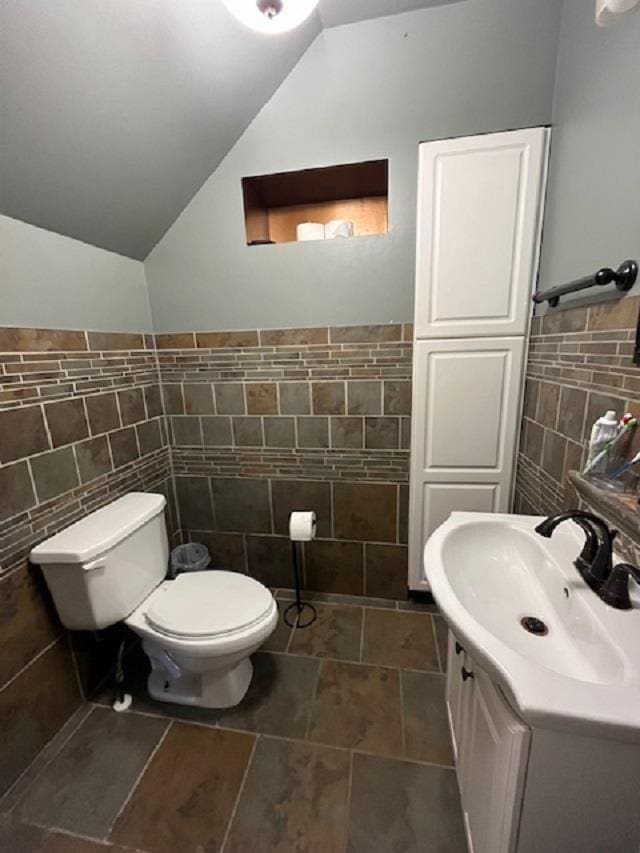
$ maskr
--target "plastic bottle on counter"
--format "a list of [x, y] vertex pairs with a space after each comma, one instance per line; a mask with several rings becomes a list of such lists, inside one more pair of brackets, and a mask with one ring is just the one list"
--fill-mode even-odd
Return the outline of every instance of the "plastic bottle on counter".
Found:
[[[607, 444], [615, 438], [619, 430], [619, 426], [615, 410], [608, 410], [605, 414], [596, 420], [592, 427], [589, 441], [587, 467], [592, 461], [604, 448]], [[594, 466], [588, 473], [593, 476], [600, 476], [604, 474], [609, 460], [605, 457]]]

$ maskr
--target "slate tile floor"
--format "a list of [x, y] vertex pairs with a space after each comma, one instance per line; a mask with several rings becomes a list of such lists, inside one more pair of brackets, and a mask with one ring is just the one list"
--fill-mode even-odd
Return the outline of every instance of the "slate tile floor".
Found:
[[[20, 853], [122, 853], [135, 850], [147, 853], [259, 853], [298, 851], [334, 853], [463, 853], [466, 848], [444, 701], [446, 627], [432, 607], [338, 595], [319, 595], [313, 599], [319, 615], [314, 626], [295, 632], [282, 622], [263, 649], [253, 657], [255, 674], [248, 694], [238, 708], [221, 711], [196, 709], [155, 702], [145, 694], [146, 660], [138, 648], [126, 658], [135, 703], [129, 712], [114, 714], [108, 690], [83, 710], [0, 805], [0, 849]], [[290, 591], [277, 592], [281, 610], [289, 603]]]

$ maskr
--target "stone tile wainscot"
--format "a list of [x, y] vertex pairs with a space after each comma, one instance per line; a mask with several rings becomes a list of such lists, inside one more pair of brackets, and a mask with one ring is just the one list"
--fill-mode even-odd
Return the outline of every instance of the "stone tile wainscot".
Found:
[[270, 586], [291, 586], [291, 556], [287, 534], [289, 513], [295, 509], [314, 509], [319, 517], [318, 540], [304, 548], [304, 585], [310, 590], [393, 598], [407, 595], [407, 515], [411, 398], [412, 326], [391, 325], [156, 335], [158, 358], [167, 414], [171, 427], [172, 457], [182, 532], [187, 539], [208, 543], [216, 565], [249, 573]]
[[[629, 296], [582, 307], [564, 308], [533, 319], [528, 357], [523, 423], [516, 481], [515, 510], [520, 513], [545, 515], [579, 506], [602, 515], [602, 508], [593, 506], [575, 491], [568, 478], [569, 470], [581, 470], [586, 460], [586, 449], [592, 423], [608, 409], [614, 409], [619, 417], [628, 410], [640, 419], [640, 369], [632, 361], [640, 304], [640, 296]], [[640, 559], [640, 532], [626, 526], [616, 540], [617, 549], [636, 565]], [[640, 451], [640, 429], [636, 429], [628, 454]], [[612, 527], [620, 527], [618, 519], [608, 518]]]
[[[0, 727], [4, 733], [0, 750], [0, 792], [5, 792], [62, 726], [114, 663], [112, 642], [94, 643], [90, 635], [75, 634], [73, 655], [67, 635], [58, 620], [39, 569], [28, 564], [28, 554], [33, 545], [118, 496], [132, 490], [154, 490], [172, 496], [170, 460], [153, 338], [140, 334], [10, 328], [0, 328], [0, 645]], [[169, 512], [169, 528], [175, 528], [175, 511]]]

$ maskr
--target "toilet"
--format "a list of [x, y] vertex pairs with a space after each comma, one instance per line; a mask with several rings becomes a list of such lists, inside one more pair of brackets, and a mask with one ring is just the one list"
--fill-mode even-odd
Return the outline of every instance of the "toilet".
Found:
[[31, 561], [41, 566], [62, 623], [70, 630], [98, 630], [123, 620], [140, 638], [151, 665], [147, 689], [155, 700], [212, 708], [232, 707], [242, 701], [254, 673], [250, 657], [274, 631], [278, 618], [277, 605], [270, 591], [258, 581], [238, 573], [218, 570], [183, 573], [174, 580], [165, 580], [169, 550], [164, 518], [165, 498], [157, 493], [129, 493], [87, 516], [35, 547], [31, 553]]

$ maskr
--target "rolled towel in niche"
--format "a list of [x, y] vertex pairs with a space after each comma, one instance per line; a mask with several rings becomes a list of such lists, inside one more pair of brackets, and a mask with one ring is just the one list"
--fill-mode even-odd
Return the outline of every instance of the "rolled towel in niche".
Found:
[[354, 225], [352, 220], [346, 219], [335, 219], [330, 221], [324, 226], [325, 234], [325, 239], [344, 238], [352, 237], [354, 234]]
[[325, 239], [325, 227], [322, 223], [312, 222], [305, 222], [297, 224], [296, 228], [296, 237], [297, 241], [302, 241], [321, 240]]

